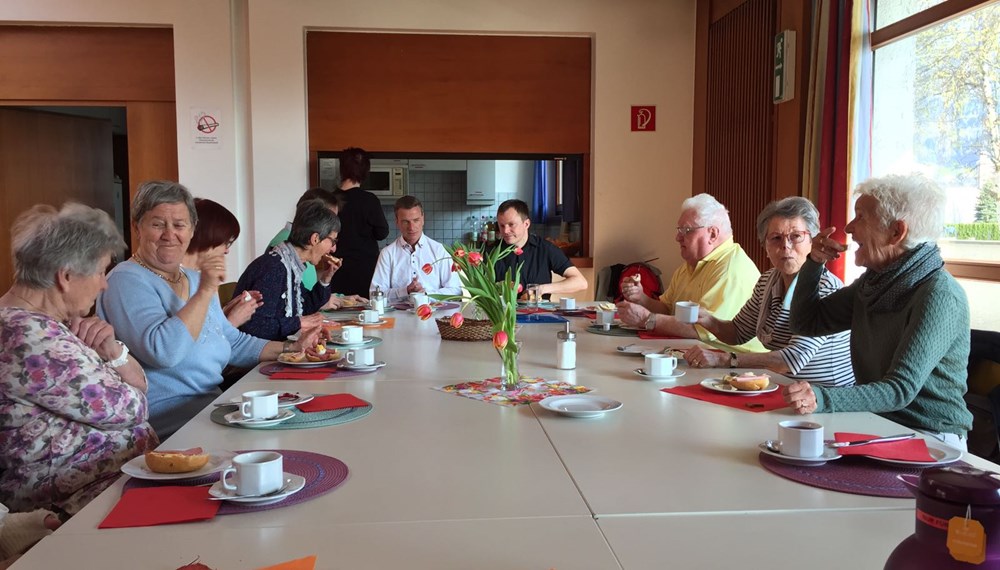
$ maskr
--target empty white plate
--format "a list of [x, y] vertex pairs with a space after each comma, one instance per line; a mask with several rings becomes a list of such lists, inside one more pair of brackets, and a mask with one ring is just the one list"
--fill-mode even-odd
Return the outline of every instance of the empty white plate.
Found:
[[575, 395], [551, 396], [540, 401], [539, 404], [546, 409], [564, 415], [575, 417], [595, 417], [621, 408], [623, 403], [609, 398], [597, 395], [579, 394]]

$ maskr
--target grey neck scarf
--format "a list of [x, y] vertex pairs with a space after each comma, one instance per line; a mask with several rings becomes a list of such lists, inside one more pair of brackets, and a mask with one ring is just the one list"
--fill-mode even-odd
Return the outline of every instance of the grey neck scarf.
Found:
[[878, 313], [894, 312], [906, 304], [918, 286], [943, 267], [944, 263], [937, 244], [932, 242], [925, 242], [906, 252], [899, 258], [883, 270], [878, 272], [869, 270], [860, 277], [859, 297], [871, 311]]

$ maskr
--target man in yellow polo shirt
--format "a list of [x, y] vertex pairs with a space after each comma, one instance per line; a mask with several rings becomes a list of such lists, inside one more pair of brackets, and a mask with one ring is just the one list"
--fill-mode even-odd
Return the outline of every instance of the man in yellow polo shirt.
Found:
[[[678, 301], [694, 301], [720, 319], [733, 319], [749, 298], [760, 275], [756, 266], [739, 245], [733, 241], [731, 224], [728, 212], [722, 204], [709, 194], [703, 193], [687, 199], [682, 204], [675, 238], [680, 247], [680, 253], [685, 263], [675, 271], [665, 292], [659, 299], [648, 297], [639, 285], [629, 284], [621, 286], [625, 300], [618, 304], [619, 317], [627, 325], [642, 327], [657, 334], [699, 339], [723, 346], [713, 335], [700, 326], [680, 322], [673, 317], [674, 303]], [[762, 352], [767, 351], [756, 338], [749, 342], [732, 348], [741, 351]]]

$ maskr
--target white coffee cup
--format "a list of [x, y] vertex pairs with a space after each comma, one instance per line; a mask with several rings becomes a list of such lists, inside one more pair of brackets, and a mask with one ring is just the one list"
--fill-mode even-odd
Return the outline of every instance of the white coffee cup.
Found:
[[411, 293], [409, 297], [411, 303], [414, 308], [416, 308], [429, 302], [429, 297], [425, 293], [421, 293]]
[[560, 308], [563, 310], [572, 310], [576, 308], [576, 299], [571, 297], [565, 297], [560, 299]]
[[[240, 454], [233, 458], [232, 465], [223, 471], [220, 478], [223, 487], [241, 496], [267, 494], [277, 491], [284, 486], [283, 459], [280, 453], [268, 451], [254, 451]], [[235, 474], [235, 484], [230, 483], [228, 477], [230, 473]]]
[[614, 323], [615, 310], [600, 310], [600, 309], [596, 311], [596, 324], [604, 326], [606, 328]]
[[698, 303], [687, 301], [680, 301], [675, 303], [675, 310], [674, 315], [677, 320], [683, 323], [687, 323], [692, 324], [698, 321], [699, 307]]
[[363, 327], [355, 325], [343, 325], [341, 328], [337, 337], [343, 344], [355, 344], [363, 342]]
[[659, 353], [652, 353], [645, 355], [645, 373], [649, 376], [667, 376], [672, 375], [677, 365], [677, 360], [675, 356]]
[[374, 364], [375, 360], [373, 348], [360, 348], [356, 349], [352, 349], [346, 352], [345, 358], [348, 364], [352, 366], [370, 366]]
[[823, 426], [819, 423], [797, 420], [787, 420], [778, 423], [778, 436], [781, 454], [797, 457], [810, 458], [822, 456], [824, 449]]
[[241, 415], [247, 419], [261, 419], [272, 418], [278, 415], [278, 391], [258, 390], [243, 393], [240, 409]]
[[379, 313], [377, 309], [365, 309], [359, 314], [359, 318], [362, 323], [373, 324], [379, 322]]

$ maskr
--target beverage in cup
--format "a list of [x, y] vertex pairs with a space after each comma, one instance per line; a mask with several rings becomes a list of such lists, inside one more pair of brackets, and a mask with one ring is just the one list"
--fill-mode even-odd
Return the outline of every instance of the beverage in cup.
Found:
[[[220, 478], [223, 487], [228, 490], [234, 491], [236, 495], [245, 496], [261, 495], [276, 492], [284, 486], [283, 459], [280, 453], [268, 451], [255, 451], [240, 454], [233, 458], [232, 465], [223, 471]], [[231, 474], [236, 483], [231, 482], [230, 477]]]
[[824, 451], [823, 426], [819, 423], [797, 420], [787, 420], [778, 423], [778, 436], [781, 454], [797, 457], [808, 458], [821, 457]]
[[659, 353], [652, 353], [645, 355], [645, 373], [649, 376], [667, 376], [672, 375], [677, 364], [677, 360], [675, 356]]
[[687, 301], [680, 301], [675, 303], [675, 311], [674, 315], [677, 320], [683, 323], [693, 324], [698, 321], [699, 307], [698, 303]]

